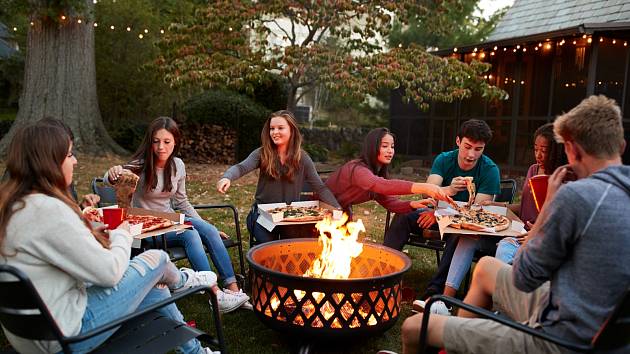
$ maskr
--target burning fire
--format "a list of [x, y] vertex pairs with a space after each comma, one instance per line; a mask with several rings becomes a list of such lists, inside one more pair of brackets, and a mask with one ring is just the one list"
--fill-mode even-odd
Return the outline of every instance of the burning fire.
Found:
[[361, 220], [346, 223], [348, 216], [344, 213], [339, 220], [333, 220], [328, 217], [318, 222], [315, 226], [320, 232], [319, 243], [322, 244], [322, 252], [314, 261], [304, 275], [306, 277], [333, 279], [347, 279], [351, 272], [351, 261], [360, 255], [363, 250], [363, 244], [357, 241], [359, 232], [366, 231], [364, 226]]

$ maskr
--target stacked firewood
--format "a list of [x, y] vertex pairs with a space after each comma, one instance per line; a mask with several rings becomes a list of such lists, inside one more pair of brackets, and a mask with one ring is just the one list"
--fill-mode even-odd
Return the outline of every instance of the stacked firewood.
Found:
[[189, 162], [219, 164], [235, 164], [236, 148], [238, 141], [236, 132], [232, 129], [217, 125], [188, 123], [180, 126], [182, 130], [183, 137], [181, 142], [179, 155], [184, 161]]

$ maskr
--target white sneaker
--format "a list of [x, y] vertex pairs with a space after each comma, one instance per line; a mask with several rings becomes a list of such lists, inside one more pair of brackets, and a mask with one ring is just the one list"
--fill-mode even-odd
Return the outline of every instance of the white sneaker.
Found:
[[205, 347], [203, 348], [205, 353], [208, 354], [221, 354], [221, 352], [219, 351], [214, 351], [208, 347]]
[[180, 271], [187, 275], [187, 280], [183, 286], [172, 291], [175, 293], [197, 286], [205, 285], [209, 286], [213, 286], [217, 284], [217, 277], [215, 273], [210, 271], [201, 271], [197, 272], [191, 269], [187, 268], [181, 268]]
[[[430, 308], [430, 314], [437, 314], [447, 316], [451, 315], [450, 311], [444, 302], [438, 300], [433, 303]], [[415, 300], [412, 305], [413, 305], [413, 309], [419, 312], [423, 312], [425, 308], [426, 302], [422, 300]]]
[[[240, 288], [238, 292], [225, 288], [227, 289], [223, 289], [223, 290], [225, 293], [234, 295], [239, 296], [244, 296], [248, 298], [249, 299], [248, 295], [243, 292]], [[253, 311], [253, 306], [249, 301], [245, 301], [240, 307], [241, 308], [247, 310]]]
[[[237, 309], [249, 300], [249, 296], [245, 295], [236, 295], [227, 293], [220, 290], [216, 293], [219, 307], [219, 313], [227, 313], [233, 311]], [[211, 301], [210, 304], [212, 306]]]

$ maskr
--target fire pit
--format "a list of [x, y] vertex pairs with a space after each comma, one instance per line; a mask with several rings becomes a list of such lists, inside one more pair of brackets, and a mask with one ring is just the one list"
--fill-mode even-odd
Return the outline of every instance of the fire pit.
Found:
[[402, 274], [409, 269], [411, 263], [408, 257], [402, 253], [381, 245], [368, 243], [357, 245], [362, 246], [362, 252], [350, 261], [349, 275], [347, 279], [325, 279], [304, 276], [322, 252], [322, 243], [316, 239], [288, 239], [261, 244], [251, 249], [246, 256], [250, 266], [250, 277], [252, 288], [252, 302], [254, 311], [261, 321], [273, 329], [292, 332], [304, 336], [338, 339], [350, 336], [376, 333], [384, 331], [394, 325], [399, 315], [402, 292], [401, 282]]

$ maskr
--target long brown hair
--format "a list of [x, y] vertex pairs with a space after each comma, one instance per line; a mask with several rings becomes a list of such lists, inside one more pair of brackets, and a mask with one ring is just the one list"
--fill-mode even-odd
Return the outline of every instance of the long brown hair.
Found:
[[68, 190], [61, 166], [67, 156], [71, 140], [69, 135], [62, 127], [44, 123], [40, 124], [36, 123], [24, 126], [18, 129], [8, 147], [7, 160], [7, 167], [8, 177], [0, 186], [0, 254], [6, 255], [2, 246], [7, 234], [7, 226], [13, 214], [25, 207], [24, 197], [35, 192], [59, 199], [69, 207], [82, 219], [84, 223], [103, 247], [109, 248], [109, 241], [105, 235], [92, 230], [90, 223], [84, 218], [77, 204], [73, 199]]
[[163, 172], [164, 181], [163, 192], [170, 192], [172, 188], [171, 175], [176, 174], [176, 167], [174, 157], [178, 154], [181, 138], [181, 134], [176, 122], [171, 117], [158, 117], [149, 124], [142, 142], [133, 156], [131, 161], [122, 167], [130, 170], [139, 175], [144, 173], [144, 188], [146, 192], [156, 188], [158, 180], [155, 164], [155, 155], [153, 151], [153, 138], [157, 131], [164, 129], [173, 135], [174, 139], [174, 148], [172, 153], [168, 158]]
[[[296, 120], [292, 112], [285, 110], [280, 110], [271, 114], [264, 124], [261, 134], [262, 149], [261, 154], [260, 171], [270, 176], [275, 179], [285, 178], [290, 181], [292, 180], [294, 175], [299, 168], [301, 157], [301, 152], [302, 136], [298, 128]], [[270, 136], [270, 124], [271, 118], [280, 117], [285, 119], [290, 127], [290, 137], [287, 152], [287, 159], [285, 162], [287, 169], [284, 175], [280, 169], [281, 164], [277, 149]]]

